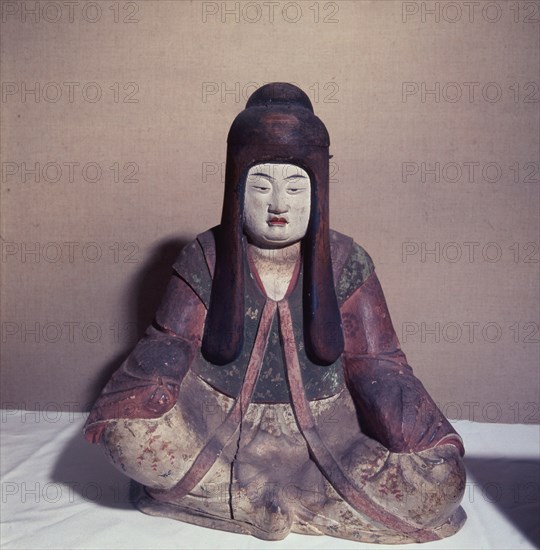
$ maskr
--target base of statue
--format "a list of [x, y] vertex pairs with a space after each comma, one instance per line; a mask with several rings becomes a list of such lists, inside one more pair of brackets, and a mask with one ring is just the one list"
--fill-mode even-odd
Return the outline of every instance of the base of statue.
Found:
[[[325, 516], [313, 517], [310, 521], [306, 519], [302, 520], [297, 519], [288, 525], [278, 521], [273, 524], [274, 529], [269, 531], [256, 526], [248, 521], [237, 520], [229, 516], [221, 517], [213, 514], [211, 507], [206, 511], [187, 507], [169, 502], [157, 500], [150, 495], [144, 486], [132, 480], [131, 491], [131, 497], [134, 504], [139, 510], [146, 514], [159, 517], [164, 517], [203, 527], [252, 536], [267, 541], [284, 539], [289, 533], [294, 533], [306, 535], [326, 535], [360, 542], [386, 544], [403, 544], [419, 542], [412, 534], [407, 536], [383, 527], [378, 528], [364, 523], [350, 516], [348, 520], [342, 517], [333, 519]], [[466, 520], [466, 514], [460, 506], [446, 522], [432, 531], [437, 538], [442, 539], [451, 536], [461, 529]]]

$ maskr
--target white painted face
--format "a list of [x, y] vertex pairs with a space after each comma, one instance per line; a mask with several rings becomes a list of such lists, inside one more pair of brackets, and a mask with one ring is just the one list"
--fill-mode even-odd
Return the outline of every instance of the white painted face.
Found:
[[252, 243], [262, 248], [281, 248], [292, 244], [303, 238], [306, 232], [310, 218], [311, 198], [310, 179], [306, 171], [294, 164], [279, 164], [267, 163], [254, 166], [249, 170], [246, 181], [244, 208], [244, 231]]

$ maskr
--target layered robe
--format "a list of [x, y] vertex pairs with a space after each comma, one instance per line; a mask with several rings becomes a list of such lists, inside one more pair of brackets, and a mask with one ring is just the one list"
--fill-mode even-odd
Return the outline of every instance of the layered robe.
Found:
[[295, 271], [283, 300], [269, 300], [246, 247], [244, 255], [245, 295], [244, 346], [238, 359], [220, 367], [205, 360], [200, 350], [206, 314], [210, 303], [215, 257], [214, 230], [205, 232], [183, 250], [174, 266], [174, 273], [152, 326], [104, 389], [85, 425], [87, 440], [102, 444], [113, 463], [142, 486], [137, 506], [148, 513], [273, 540], [285, 537], [290, 532], [330, 535], [369, 542], [401, 543], [432, 541], [453, 534], [466, 519], [459, 505], [465, 486], [462, 441], [415, 376], [400, 348], [371, 259], [364, 249], [340, 233], [330, 231], [333, 274], [345, 341], [344, 353], [332, 366], [311, 363], [303, 343], [302, 260], [294, 258]]

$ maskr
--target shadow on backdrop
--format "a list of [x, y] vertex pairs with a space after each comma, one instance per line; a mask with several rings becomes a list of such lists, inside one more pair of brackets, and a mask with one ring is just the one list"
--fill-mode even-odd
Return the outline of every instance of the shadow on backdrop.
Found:
[[[192, 239], [178, 238], [165, 240], [158, 243], [148, 252], [147, 259], [127, 289], [125, 296], [125, 311], [129, 312], [127, 321], [134, 327], [132, 337], [123, 350], [104, 366], [98, 378], [93, 381], [91, 389], [92, 399], [87, 408], [90, 408], [99, 395], [103, 387], [130, 353], [153, 320], [156, 311], [165, 292], [172, 273], [172, 266], [183, 247]], [[87, 500], [103, 506], [118, 508], [132, 508], [130, 501], [130, 480], [107, 461], [101, 447], [85, 442], [82, 432], [74, 437], [62, 451], [55, 465], [52, 476], [55, 481], [65, 484], [75, 493]]]
[[97, 445], [91, 445], [85, 440], [81, 431], [65, 445], [56, 462], [51, 477], [54, 482], [67, 486], [73, 494], [69, 496], [75, 500], [74, 495], [78, 495], [87, 501], [103, 506], [121, 509], [129, 509], [134, 508], [130, 501], [130, 479], [119, 471], [107, 460], [101, 447]]
[[131, 328], [128, 341], [122, 350], [104, 365], [98, 377], [91, 381], [89, 390], [90, 400], [85, 409], [89, 410], [114, 372], [118, 369], [133, 349], [153, 320], [156, 311], [165, 292], [172, 273], [172, 267], [180, 252], [193, 239], [181, 237], [159, 241], [148, 251], [146, 260], [131, 282], [126, 288], [123, 311], [128, 312], [125, 325]]
[[482, 498], [496, 507], [523, 535], [531, 543], [540, 549], [540, 459], [519, 459], [480, 457], [469, 457], [465, 455], [464, 461], [467, 469], [469, 486], [473, 483], [474, 493], [469, 493], [469, 498]]

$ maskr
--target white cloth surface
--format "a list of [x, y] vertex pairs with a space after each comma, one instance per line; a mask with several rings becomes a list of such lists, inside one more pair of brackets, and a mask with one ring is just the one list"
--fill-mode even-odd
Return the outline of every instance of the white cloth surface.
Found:
[[[129, 501], [130, 480], [109, 464], [100, 447], [88, 444], [81, 435], [86, 414], [50, 411], [1, 410], [1, 547], [8, 549], [174, 549], [178, 548], [201, 549], [373, 549], [382, 550], [383, 545], [368, 544], [327, 537], [305, 536], [292, 534], [282, 541], [274, 542], [261, 541], [253, 537], [212, 530], [168, 519], [148, 516], [135, 509]], [[539, 505], [540, 477], [540, 426], [493, 424], [458, 421], [453, 424], [465, 441], [468, 481], [462, 505], [469, 517], [465, 525], [455, 536], [429, 544], [393, 545], [393, 549], [513, 549], [538, 548], [540, 536]]]

